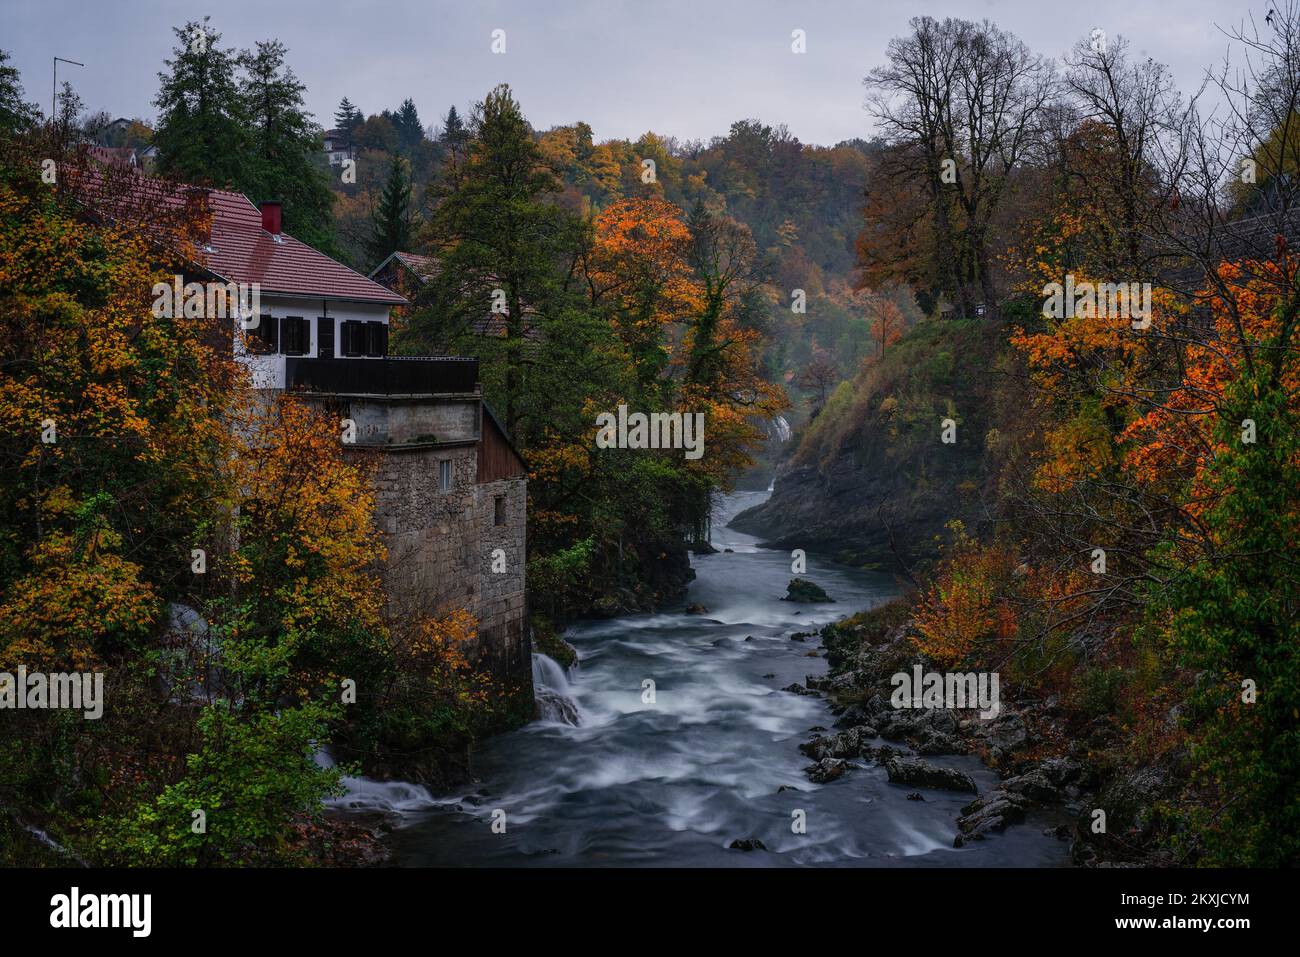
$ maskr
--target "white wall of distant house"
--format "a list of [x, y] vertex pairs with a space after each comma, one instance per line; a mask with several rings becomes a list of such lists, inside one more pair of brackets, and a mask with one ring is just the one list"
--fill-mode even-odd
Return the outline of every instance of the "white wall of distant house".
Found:
[[[262, 295], [260, 303], [261, 315], [278, 318], [299, 317], [309, 320], [310, 343], [303, 357], [315, 357], [318, 353], [319, 317], [332, 320], [336, 353], [341, 342], [341, 322], [349, 320], [366, 322], [381, 321], [388, 325], [390, 307], [386, 304], [286, 297]], [[235, 356], [252, 371], [253, 387], [280, 389], [285, 387], [285, 355], [281, 353], [266, 355], [250, 354], [240, 336], [235, 339]], [[355, 358], [363, 362], [367, 357], [361, 356]]]

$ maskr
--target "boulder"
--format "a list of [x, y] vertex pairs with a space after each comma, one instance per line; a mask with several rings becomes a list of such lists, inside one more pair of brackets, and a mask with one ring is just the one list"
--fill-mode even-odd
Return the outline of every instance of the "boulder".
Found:
[[908, 785], [977, 793], [977, 788], [972, 778], [963, 772], [938, 766], [917, 758], [891, 757], [885, 763], [890, 782]]
[[1023, 821], [1025, 817], [1025, 806], [1021, 798], [998, 789], [984, 798], [979, 798], [962, 808], [962, 816], [958, 821], [959, 832], [954, 842], [956, 848], [972, 840], [981, 840], [989, 833], [1002, 831], [1010, 824]]
[[842, 776], [845, 771], [856, 766], [842, 759], [828, 757], [820, 760], [815, 764], [806, 768], [805, 772], [812, 783], [824, 784], [837, 779]]
[[781, 600], [803, 603], [825, 603], [834, 602], [820, 586], [809, 580], [795, 577], [791, 579], [787, 587], [787, 595]]
[[859, 729], [855, 728], [824, 737], [819, 735], [809, 741], [799, 745], [800, 751], [816, 760], [827, 758], [849, 758], [861, 756], [863, 750], [862, 735]]

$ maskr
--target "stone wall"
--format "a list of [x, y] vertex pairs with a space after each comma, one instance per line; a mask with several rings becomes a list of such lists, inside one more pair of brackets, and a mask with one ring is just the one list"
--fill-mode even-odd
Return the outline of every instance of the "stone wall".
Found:
[[[479, 531], [480, 635], [485, 651], [497, 672], [523, 678], [531, 683], [531, 645], [526, 628], [525, 581], [526, 479], [516, 478], [475, 485], [476, 524]], [[500, 526], [495, 524], [497, 497], [502, 499], [505, 521]]]
[[[531, 649], [526, 630], [525, 578], [526, 481], [522, 478], [477, 483], [478, 401], [458, 397], [392, 400], [335, 396], [328, 401], [345, 407], [339, 413], [358, 422], [358, 442], [352, 453], [369, 461], [376, 498], [375, 519], [388, 553], [382, 568], [388, 616], [394, 628], [412, 627], [422, 618], [463, 607], [479, 619], [479, 634], [470, 656], [500, 679], [531, 696]], [[441, 462], [451, 463], [451, 489], [440, 488]], [[496, 498], [502, 498], [504, 523], [496, 525]]]

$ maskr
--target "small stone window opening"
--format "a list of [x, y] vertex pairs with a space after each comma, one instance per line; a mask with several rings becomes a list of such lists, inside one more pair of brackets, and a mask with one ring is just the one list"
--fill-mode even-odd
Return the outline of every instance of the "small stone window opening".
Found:
[[505, 497], [499, 495], [494, 497], [494, 525], [501, 526], [506, 524], [506, 516]]
[[452, 487], [452, 464], [451, 460], [444, 459], [439, 461], [439, 486], [441, 491], [450, 491]]

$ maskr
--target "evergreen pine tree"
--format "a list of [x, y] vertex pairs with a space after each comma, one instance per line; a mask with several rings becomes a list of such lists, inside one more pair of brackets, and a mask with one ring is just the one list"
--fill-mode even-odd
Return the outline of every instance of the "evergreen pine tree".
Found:
[[498, 289], [504, 294], [506, 335], [502, 343], [505, 357], [500, 393], [507, 428], [518, 442], [526, 442], [522, 429], [526, 401], [523, 345], [526, 329], [525, 308], [543, 317], [553, 305], [566, 253], [572, 255], [576, 219], [549, 199], [562, 188], [554, 172], [549, 168], [508, 85], [500, 85], [477, 106], [468, 143], [468, 161], [457, 176], [445, 177], [431, 188], [434, 210], [427, 235], [432, 246], [446, 250], [433, 292], [440, 321], [466, 324], [489, 313]]
[[248, 167], [237, 184], [256, 201], [279, 200], [284, 204], [285, 224], [302, 241], [331, 253], [335, 251], [332, 215], [333, 196], [320, 163], [321, 131], [304, 108], [303, 99], [305, 88], [285, 61], [286, 47], [277, 40], [258, 42], [254, 50], [242, 53], [237, 61], [245, 72], [238, 88], [251, 139]]
[[377, 206], [372, 217], [371, 235], [367, 242], [367, 253], [372, 267], [376, 266], [392, 253], [410, 248], [413, 220], [411, 205], [411, 183], [406, 167], [406, 163], [400, 156], [394, 155], [391, 162], [389, 172]]
[[159, 152], [158, 172], [190, 182], [238, 186], [246, 179], [249, 145], [235, 73], [236, 59], [234, 50], [220, 48], [221, 34], [210, 28], [207, 16], [202, 23], [191, 21], [181, 28], [173, 28], [180, 44], [173, 49], [173, 58], [165, 61], [168, 71], [159, 72], [160, 88], [153, 104], [160, 110], [155, 142]]
[[402, 103], [394, 117], [393, 121], [399, 135], [401, 148], [408, 151], [413, 149], [423, 140], [423, 128], [416, 107], [411, 99], [407, 98]]
[[456, 107], [452, 104], [443, 120], [443, 129], [440, 141], [450, 156], [452, 167], [458, 166], [465, 156], [465, 152], [469, 137], [469, 133], [460, 117]]
[[334, 117], [335, 128], [346, 133], [350, 136], [363, 121], [361, 112], [345, 95], [342, 99]]

